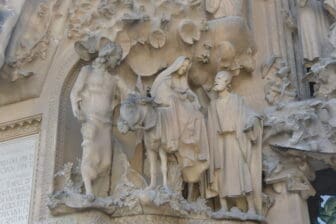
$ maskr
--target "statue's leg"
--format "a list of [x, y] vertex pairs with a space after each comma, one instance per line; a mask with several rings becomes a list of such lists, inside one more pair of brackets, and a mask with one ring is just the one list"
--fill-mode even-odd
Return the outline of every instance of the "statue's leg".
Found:
[[167, 178], [167, 154], [162, 147], [161, 149], [160, 147], [159, 152], [161, 163], [161, 170], [163, 177], [163, 184], [164, 188], [168, 189]]
[[256, 214], [256, 212], [254, 202], [253, 195], [254, 194], [250, 193], [246, 196], [248, 207], [248, 213]]
[[238, 208], [242, 211], [246, 211], [248, 208], [247, 201], [246, 197], [237, 197], [236, 199], [235, 197], [235, 201], [234, 199], [236, 207]]
[[93, 192], [93, 188], [92, 183], [96, 176], [96, 170], [92, 167], [91, 154], [92, 150], [93, 152], [92, 145], [93, 126], [89, 123], [83, 123], [81, 130], [81, 131], [83, 138], [82, 147], [83, 149], [81, 167], [81, 172], [86, 194], [86, 196], [89, 201], [93, 201], [95, 197]]
[[193, 197], [193, 190], [194, 184], [192, 183], [187, 183], [188, 187], [188, 198], [187, 199], [190, 203], [192, 201]]
[[86, 148], [84, 148], [83, 153], [83, 157], [81, 165], [81, 169], [82, 177], [84, 184], [85, 189], [86, 197], [89, 201], [93, 201], [95, 197], [93, 191], [92, 182], [94, 178], [93, 177], [92, 169], [88, 163], [86, 154], [85, 152]]
[[87, 177], [89, 176], [83, 175], [82, 174], [83, 178], [84, 186], [85, 186], [86, 196], [89, 201], [93, 201], [95, 197], [93, 193], [92, 185], [92, 181], [91, 178]]
[[223, 211], [228, 211], [228, 207], [226, 198], [222, 197], [220, 197], [220, 203], [222, 212]]
[[149, 189], [153, 189], [156, 185], [156, 176], [157, 160], [156, 155], [157, 155], [155, 151], [151, 150], [147, 150], [148, 157], [150, 166], [150, 185], [146, 188]]

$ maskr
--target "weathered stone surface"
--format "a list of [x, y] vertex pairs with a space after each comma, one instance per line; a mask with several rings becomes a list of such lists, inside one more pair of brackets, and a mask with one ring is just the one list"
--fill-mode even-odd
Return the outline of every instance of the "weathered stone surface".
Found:
[[[25, 223], [287, 223], [310, 223], [306, 200], [316, 192], [310, 183], [315, 177], [315, 171], [327, 168], [336, 168], [335, 135], [336, 98], [335, 71], [335, 0], [261, 1], [245, 0], [59, 0], [0, 0], [0, 154], [0, 163], [15, 167], [6, 172], [7, 166], [0, 170], [0, 175], [10, 175], [26, 171], [19, 168], [26, 163], [6, 163], [4, 159], [11, 156], [10, 149], [1, 147], [12, 141], [17, 146], [24, 136], [38, 134], [39, 138], [34, 155], [33, 176], [21, 178], [0, 178], [0, 182], [22, 182], [31, 203], [24, 208]], [[22, 193], [1, 184], [0, 218], [8, 219], [5, 208], [14, 204], [7, 202]], [[22, 214], [18, 212], [9, 217], [11, 223], [19, 223]], [[21, 151], [12, 156], [15, 161], [24, 156]]]

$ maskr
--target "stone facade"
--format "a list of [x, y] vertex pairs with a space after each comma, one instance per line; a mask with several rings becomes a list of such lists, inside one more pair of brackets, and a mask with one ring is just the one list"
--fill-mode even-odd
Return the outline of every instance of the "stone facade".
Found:
[[273, 223], [310, 223], [307, 200], [316, 194], [313, 183], [318, 171], [329, 168], [336, 169], [336, 88], [334, 74], [336, 38], [335, 25], [336, 0], [97, 0], [0, 0], [0, 184], [0, 223], [223, 223]]

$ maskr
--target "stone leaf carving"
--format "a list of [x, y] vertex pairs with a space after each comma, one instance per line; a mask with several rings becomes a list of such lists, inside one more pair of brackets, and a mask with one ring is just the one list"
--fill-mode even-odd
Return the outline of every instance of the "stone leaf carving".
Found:
[[261, 70], [262, 74], [262, 78], [268, 80], [264, 88], [265, 100], [271, 105], [279, 104], [288, 102], [293, 101], [297, 98], [297, 92], [290, 79], [290, 74], [291, 72], [289, 67], [286, 62], [282, 59], [278, 57], [271, 57], [269, 61], [268, 61], [263, 65]]
[[322, 59], [317, 63], [316, 63], [311, 67], [311, 71], [306, 77], [309, 81], [314, 82], [314, 96], [318, 97], [319, 98], [330, 99], [335, 97], [336, 96], [335, 71], [334, 73], [335, 69], [336, 60], [335, 60], [331, 58], [325, 58], [327, 59]]
[[266, 141], [271, 145], [284, 148], [288, 148], [311, 152], [328, 153], [335, 153], [334, 146], [335, 124], [334, 120], [336, 103], [334, 99], [327, 101], [315, 99], [313, 100], [309, 100], [297, 102], [292, 102], [285, 105], [270, 108], [266, 110], [265, 130], [264, 139]]

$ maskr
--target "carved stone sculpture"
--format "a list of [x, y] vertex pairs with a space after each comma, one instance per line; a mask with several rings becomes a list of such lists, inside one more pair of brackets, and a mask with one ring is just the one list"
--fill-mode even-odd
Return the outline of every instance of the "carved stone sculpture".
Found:
[[206, 0], [205, 3], [207, 12], [212, 13], [214, 17], [214, 18], [218, 18], [228, 16], [243, 16], [244, 9], [246, 2], [245, 0]]
[[323, 59], [322, 59], [311, 67], [311, 72], [307, 74], [306, 79], [307, 79], [311, 82], [314, 83], [313, 89], [314, 93], [314, 96], [319, 98], [326, 99], [330, 99], [335, 97], [336, 95], [336, 77], [334, 72], [336, 61], [334, 58], [325, 58]]
[[331, 26], [330, 25], [329, 30], [328, 37], [329, 41], [333, 47], [334, 48], [332, 53], [331, 54], [332, 57], [335, 57], [336, 55], [335, 51], [336, 47], [336, 28], [335, 24], [336, 18], [336, 1], [334, 0], [324, 0], [323, 3], [324, 8], [326, 9], [333, 18], [333, 22]]
[[213, 88], [218, 94], [218, 98], [212, 101], [208, 109], [208, 126], [210, 149], [210, 164], [209, 177], [210, 183], [208, 197], [219, 196], [222, 211], [228, 210], [227, 199], [235, 199], [235, 206], [239, 207], [239, 198], [246, 198], [247, 201], [248, 213], [255, 213], [255, 203], [253, 197], [253, 183], [251, 172], [251, 158], [254, 150], [260, 150], [260, 143], [262, 132], [262, 124], [259, 115], [252, 111], [246, 106], [241, 97], [229, 92], [229, 87], [233, 76], [230, 72], [222, 71], [216, 74], [215, 83]]
[[[265, 177], [265, 184], [266, 182], [265, 192], [269, 195], [274, 198], [274, 203], [268, 213], [268, 219], [276, 223], [283, 222], [291, 224], [300, 223], [310, 223], [309, 219], [308, 208], [306, 200], [311, 196], [315, 195], [315, 191], [310, 183], [315, 177], [314, 173], [304, 156], [294, 156], [284, 152], [282, 153], [277, 147], [272, 150], [267, 148], [267, 143], [265, 143], [265, 147], [263, 155], [264, 157], [263, 162]], [[284, 212], [290, 215], [284, 217]], [[289, 204], [292, 209], [288, 209]]]
[[334, 156], [336, 152], [335, 149], [336, 123], [334, 118], [336, 113], [336, 104], [335, 99], [329, 100], [319, 100], [316, 99], [299, 102], [293, 102], [281, 107], [271, 107], [265, 111], [265, 117], [264, 140], [271, 146], [287, 150], [290, 149], [294, 155], [304, 155], [315, 159], [324, 161], [325, 163], [334, 167], [335, 163]]
[[314, 12], [313, 1], [311, 0], [297, 0], [299, 9], [298, 11], [299, 29], [302, 45], [303, 55], [304, 59], [308, 62], [311, 62], [317, 59], [321, 56], [321, 48], [318, 36], [317, 30], [316, 17]]
[[265, 100], [271, 105], [289, 102], [295, 100], [297, 96], [297, 92], [295, 88], [290, 79], [291, 72], [289, 67], [286, 62], [282, 59], [277, 57], [272, 57], [269, 61], [263, 65], [262, 70], [262, 77], [267, 80], [267, 82], [264, 88], [265, 96]]
[[2, 5], [0, 1], [0, 44], [1, 42], [0, 49], [0, 68], [2, 67], [4, 63], [5, 51], [11, 36], [13, 30], [16, 24], [21, 12], [22, 8], [24, 4], [25, 0], [15, 0], [15, 1], [8, 3], [2, 3]]
[[[259, 223], [284, 224], [310, 223], [306, 199], [317, 191], [316, 199], [324, 193], [317, 185], [322, 172], [336, 168], [336, 0], [28, 0], [0, 0], [0, 153], [4, 141], [36, 133], [36, 159], [32, 160], [32, 177], [29, 181], [33, 189], [17, 184], [22, 189], [27, 188], [27, 215], [21, 214], [21, 205], [11, 208], [17, 195], [24, 195], [10, 184], [1, 185], [1, 171], [11, 163], [0, 158], [0, 202], [0, 223], [18, 223], [21, 216], [29, 219], [26, 223], [82, 223], [151, 223], [170, 224], [174, 223], [245, 224]], [[21, 118], [37, 115], [42, 118], [42, 122], [27, 124]], [[15, 179], [28, 183], [25, 175]], [[256, 66], [260, 66], [268, 59], [260, 71], [255, 71]], [[312, 183], [315, 172], [318, 179]]]
[[81, 132], [83, 139], [82, 145], [83, 151], [81, 167], [81, 172], [85, 187], [86, 194], [90, 200], [94, 199], [95, 193], [93, 187], [94, 182], [100, 175], [104, 175], [107, 179], [111, 168], [112, 154], [112, 120], [111, 120], [114, 109], [118, 101], [123, 96], [127, 95], [128, 89], [121, 79], [114, 74], [110, 74], [107, 69], [114, 69], [120, 62], [122, 55], [122, 51], [119, 45], [109, 42], [100, 48], [98, 56], [93, 63], [82, 68], [71, 92], [71, 103], [74, 115], [82, 124]]
[[199, 111], [200, 105], [195, 94], [190, 88], [187, 81], [187, 75], [191, 64], [188, 58], [181, 56], [175, 60], [175, 62], [159, 74], [154, 82], [150, 93], [154, 100], [154, 103], [148, 97], [143, 98], [131, 96], [122, 105], [121, 110], [120, 129], [125, 132], [129, 129], [134, 130], [141, 128], [145, 130], [144, 140], [150, 164], [150, 184], [148, 189], [152, 189], [157, 186], [156, 177], [156, 159], [158, 153], [161, 161], [161, 170], [163, 177], [163, 186], [168, 189], [167, 176], [167, 154], [174, 154], [177, 158], [178, 163], [181, 169], [182, 177], [186, 183], [195, 183], [200, 181], [202, 173], [208, 168], [208, 144], [204, 117]]
[[[80, 57], [82, 63], [90, 64], [82, 68], [71, 94], [71, 101], [74, 113], [81, 122], [83, 141], [83, 152], [81, 168], [72, 174], [67, 166], [65, 178], [58, 176], [49, 206], [54, 215], [65, 214], [95, 209], [109, 215], [114, 222], [119, 217], [126, 220], [131, 216], [137, 215], [141, 219], [154, 214], [163, 218], [168, 216], [184, 218], [190, 223], [199, 220], [218, 222], [210, 219], [229, 219], [228, 223], [251, 221], [261, 222], [265, 220], [261, 215], [261, 153], [259, 145], [261, 129], [259, 116], [254, 113], [247, 112], [248, 108], [241, 104], [240, 98], [232, 103], [235, 111], [242, 109], [242, 115], [232, 121], [238, 128], [245, 153], [241, 153], [237, 147], [234, 153], [238, 154], [234, 161], [242, 161], [238, 166], [245, 170], [239, 173], [234, 167], [232, 175], [239, 174], [234, 180], [236, 185], [240, 177], [246, 177], [247, 181], [240, 186], [239, 195], [233, 199], [235, 206], [241, 208], [223, 213], [216, 213], [218, 206], [212, 197], [222, 193], [213, 189], [215, 182], [208, 186], [207, 173], [217, 177], [217, 172], [210, 171], [209, 135], [206, 123], [207, 117], [206, 111], [212, 94], [207, 87], [212, 85], [215, 72], [226, 69], [242, 79], [247, 80], [252, 76], [243, 76], [252, 72], [256, 65], [255, 57], [256, 47], [249, 25], [249, 21], [244, 17], [247, 1], [214, 1], [218, 8], [213, 16], [206, 13], [204, 1], [195, 0], [161, 1], [125, 0], [115, 1], [100, 0], [96, 1], [76, 0], [69, 10], [67, 36], [66, 41], [75, 42], [75, 50]], [[225, 135], [225, 140], [220, 134], [218, 142], [237, 143]], [[76, 155], [81, 156], [79, 142], [75, 141], [78, 151], [65, 158]], [[135, 91], [130, 94], [122, 80]], [[220, 170], [220, 174], [231, 173], [231, 169]], [[124, 168], [118, 168], [121, 155]], [[114, 42], [102, 41], [101, 37], [105, 37]], [[212, 155], [222, 160], [226, 160], [217, 154]], [[214, 193], [209, 200], [205, 197], [210, 193]], [[228, 184], [221, 182], [217, 189]], [[118, 118], [118, 130], [114, 127]], [[229, 199], [226, 194], [221, 201]], [[116, 107], [117, 101], [122, 103]], [[247, 155], [254, 158], [244, 158]], [[119, 44], [123, 52], [119, 51]]]

